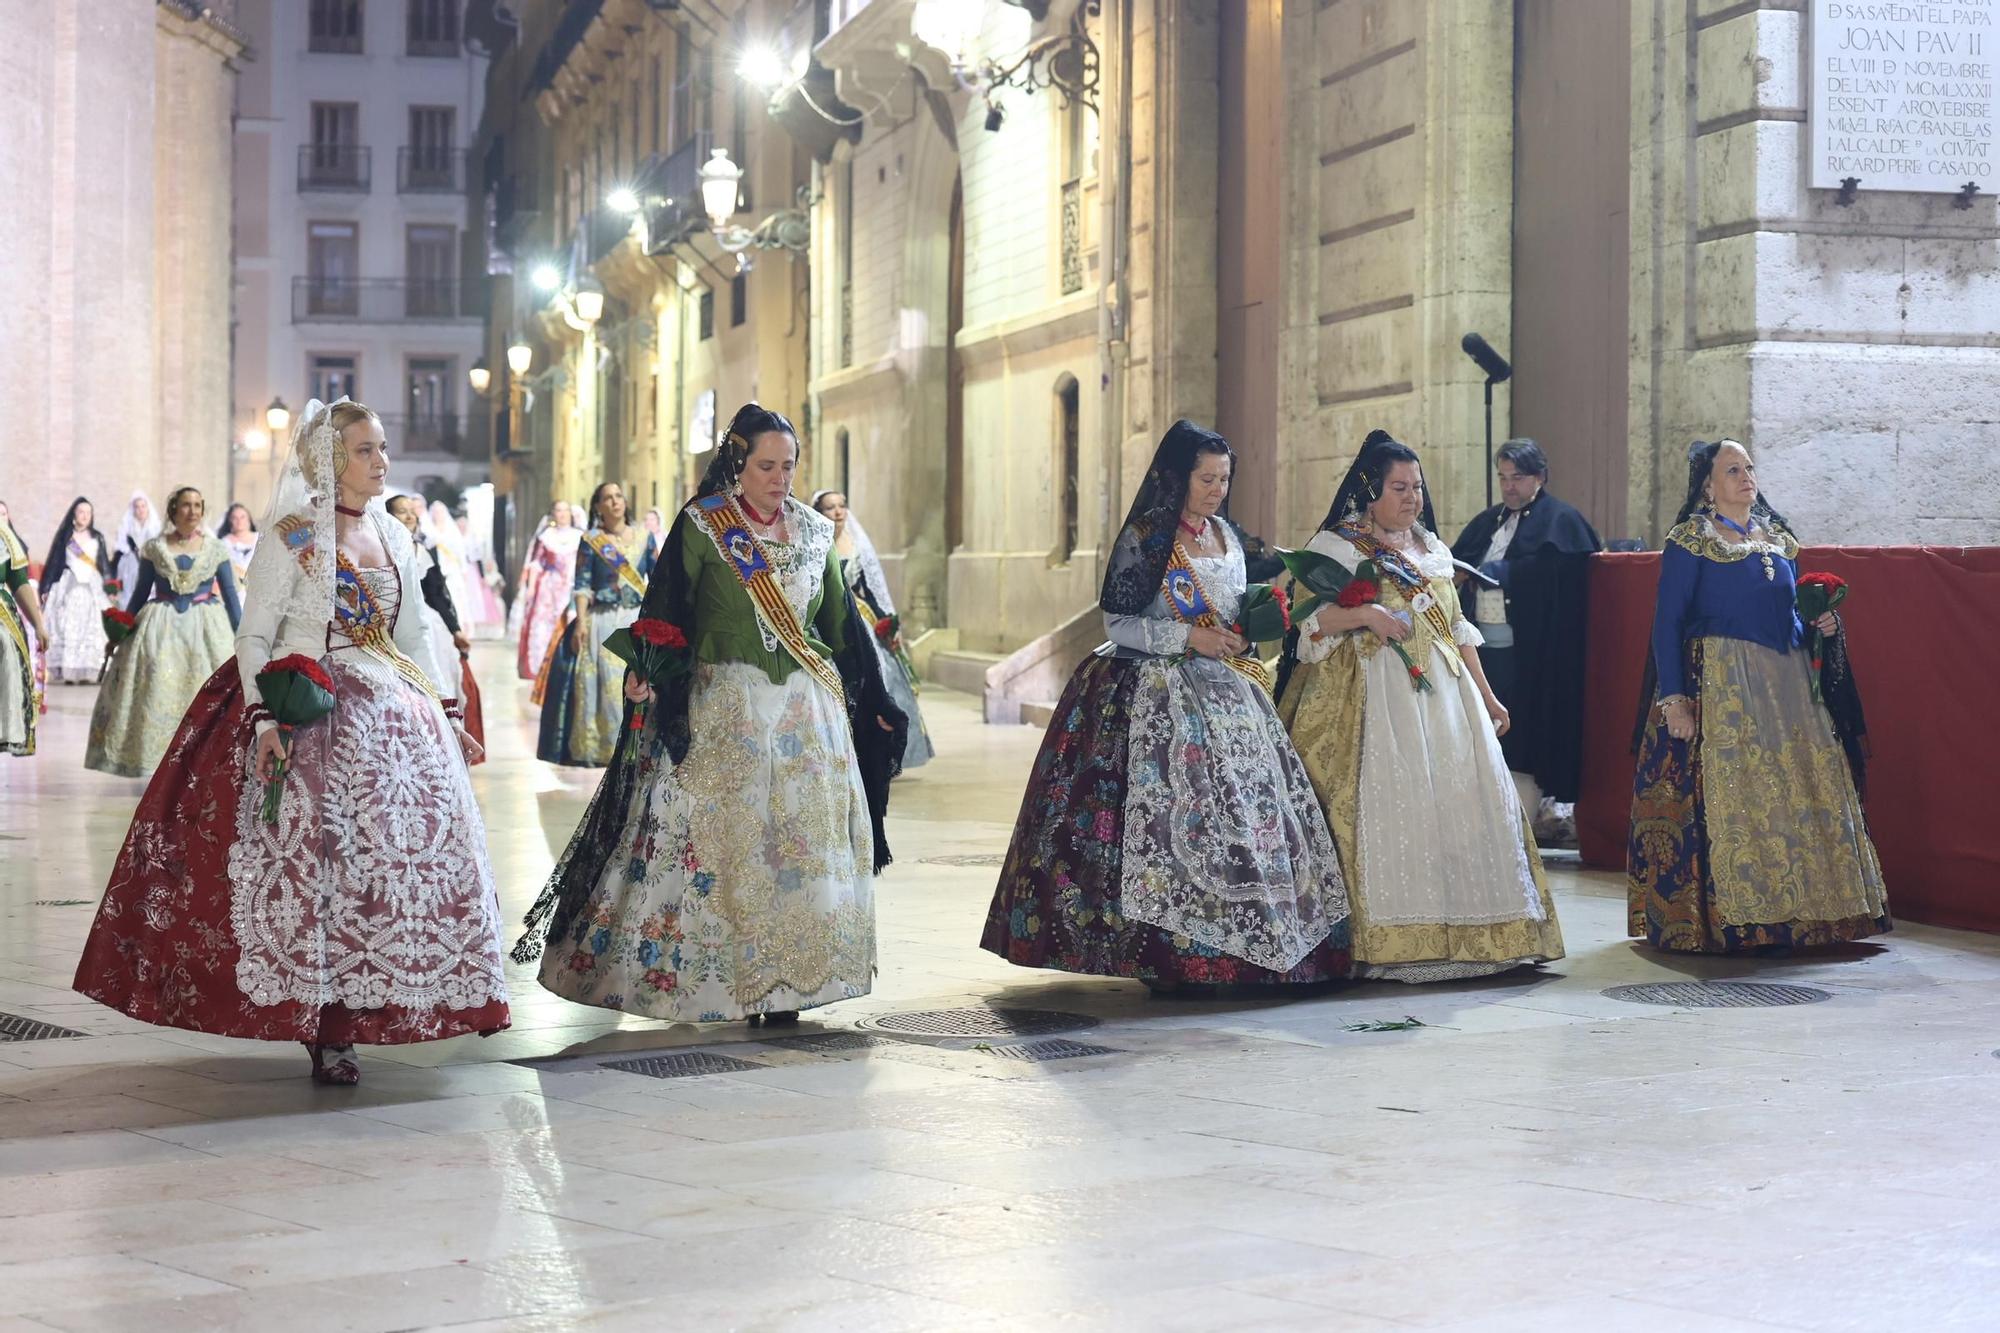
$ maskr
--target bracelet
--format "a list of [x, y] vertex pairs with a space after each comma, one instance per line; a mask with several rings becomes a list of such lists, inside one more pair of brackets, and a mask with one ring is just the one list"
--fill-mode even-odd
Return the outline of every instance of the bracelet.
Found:
[[1670, 705], [1677, 703], [1692, 706], [1693, 702], [1690, 697], [1678, 694], [1661, 697], [1656, 703], [1655, 707], [1663, 717]]

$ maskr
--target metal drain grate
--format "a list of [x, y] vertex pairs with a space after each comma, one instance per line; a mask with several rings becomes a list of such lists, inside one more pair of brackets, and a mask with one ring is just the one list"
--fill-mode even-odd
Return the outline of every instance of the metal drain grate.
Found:
[[33, 900], [31, 905], [45, 907], [71, 907], [92, 905], [93, 900], [70, 899], [52, 899], [48, 900]]
[[1001, 1009], [981, 1006], [972, 1008], [907, 1012], [886, 1014], [869, 1021], [869, 1025], [886, 1032], [925, 1037], [997, 1037], [1032, 1036], [1079, 1030], [1096, 1026], [1100, 1020], [1089, 1015], [1034, 1009]]
[[998, 853], [986, 853], [984, 854], [955, 854], [924, 858], [921, 864], [952, 867], [997, 867], [1005, 864], [1005, 855]]
[[52, 1039], [67, 1039], [86, 1037], [86, 1033], [15, 1015], [0, 1013], [0, 1042], [27, 1042]]
[[904, 1046], [908, 1044], [891, 1038], [859, 1032], [835, 1032], [810, 1034], [767, 1040], [760, 1044], [783, 1049], [803, 1051], [810, 1053], [826, 1053], [845, 1052], [887, 1046]]
[[1003, 1058], [1034, 1062], [1043, 1062], [1124, 1053], [1118, 1049], [1060, 1038], [1053, 1038], [1018, 1044], [988, 1048], [984, 1053]]
[[705, 1051], [694, 1051], [644, 1058], [606, 1062], [602, 1068], [660, 1079], [668, 1079], [740, 1072], [764, 1069], [768, 1066]]
[[1718, 981], [1649, 983], [1614, 987], [1601, 992], [1605, 997], [1638, 1004], [1701, 1008], [1777, 1007], [1816, 1003], [1832, 998], [1832, 993], [1815, 988], [1788, 984]]

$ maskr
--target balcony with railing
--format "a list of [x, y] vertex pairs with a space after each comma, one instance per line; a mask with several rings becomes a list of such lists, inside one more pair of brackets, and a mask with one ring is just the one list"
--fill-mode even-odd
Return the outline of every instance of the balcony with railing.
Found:
[[398, 192], [404, 194], [463, 194], [468, 187], [468, 151], [463, 149], [422, 146], [406, 146], [398, 149], [397, 176]]
[[485, 404], [476, 404], [469, 413], [449, 411], [414, 414], [386, 414], [381, 417], [385, 438], [392, 458], [401, 457], [414, 461], [426, 457], [446, 456], [464, 461], [483, 461], [491, 457], [490, 431], [492, 414]]
[[646, 220], [650, 251], [657, 254], [706, 226], [699, 170], [708, 159], [712, 139], [708, 131], [700, 131], [670, 154], [649, 156], [641, 165], [634, 188], [646, 205]]
[[372, 176], [370, 148], [361, 145], [316, 143], [303, 146], [298, 151], [297, 187], [300, 192], [370, 193]]
[[466, 284], [455, 278], [433, 279], [364, 279], [310, 276], [293, 278], [292, 322], [392, 323], [411, 322], [453, 323], [484, 318], [485, 292], [483, 285]]

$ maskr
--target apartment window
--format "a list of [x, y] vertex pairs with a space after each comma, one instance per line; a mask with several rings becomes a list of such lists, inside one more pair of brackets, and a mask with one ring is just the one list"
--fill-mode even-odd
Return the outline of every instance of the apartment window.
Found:
[[684, 30], [676, 32], [672, 102], [671, 132], [676, 149], [694, 136], [694, 46]]
[[358, 225], [351, 222], [313, 222], [308, 225], [308, 273], [307, 312], [316, 315], [357, 315], [359, 300], [359, 266]]
[[309, 119], [310, 144], [303, 154], [302, 184], [324, 189], [365, 189], [367, 185], [366, 151], [359, 143], [358, 103], [313, 102], [310, 107]]
[[455, 395], [458, 378], [455, 359], [444, 357], [412, 357], [407, 361], [405, 390], [406, 436], [411, 447], [440, 448], [457, 434]]
[[451, 190], [456, 183], [454, 177], [456, 113], [453, 107], [425, 106], [410, 106], [408, 152], [406, 156], [404, 188], [418, 190]]
[[460, 26], [459, 0], [407, 0], [407, 55], [422, 57], [456, 57], [459, 53]]
[[712, 338], [714, 331], [714, 295], [712, 290], [706, 288], [701, 292], [698, 304], [698, 339], [704, 341]]
[[1057, 443], [1056, 473], [1059, 491], [1057, 543], [1053, 563], [1063, 565], [1070, 563], [1076, 549], [1079, 535], [1080, 431], [1080, 385], [1075, 377], [1065, 374], [1059, 379], [1056, 390]]
[[357, 357], [350, 355], [312, 354], [308, 359], [308, 372], [309, 396], [330, 404], [342, 396], [359, 399]]
[[664, 135], [662, 121], [664, 71], [662, 59], [656, 55], [651, 58], [651, 151], [657, 155], [663, 152]]
[[732, 278], [730, 302], [730, 324], [732, 328], [741, 326], [747, 321], [747, 274], [739, 273]]
[[309, 15], [309, 51], [314, 53], [357, 54], [363, 52], [363, 0], [310, 0]]
[[445, 318], [454, 315], [457, 260], [457, 231], [450, 225], [416, 224], [406, 228], [406, 315]]

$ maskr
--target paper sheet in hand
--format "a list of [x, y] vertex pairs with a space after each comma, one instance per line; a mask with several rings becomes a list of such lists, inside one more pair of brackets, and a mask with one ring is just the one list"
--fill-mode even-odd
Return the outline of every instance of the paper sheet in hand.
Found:
[[1453, 564], [1456, 569], [1465, 573], [1470, 580], [1487, 589], [1499, 589], [1501, 585], [1497, 580], [1483, 573], [1475, 567], [1465, 562], [1454, 559]]

